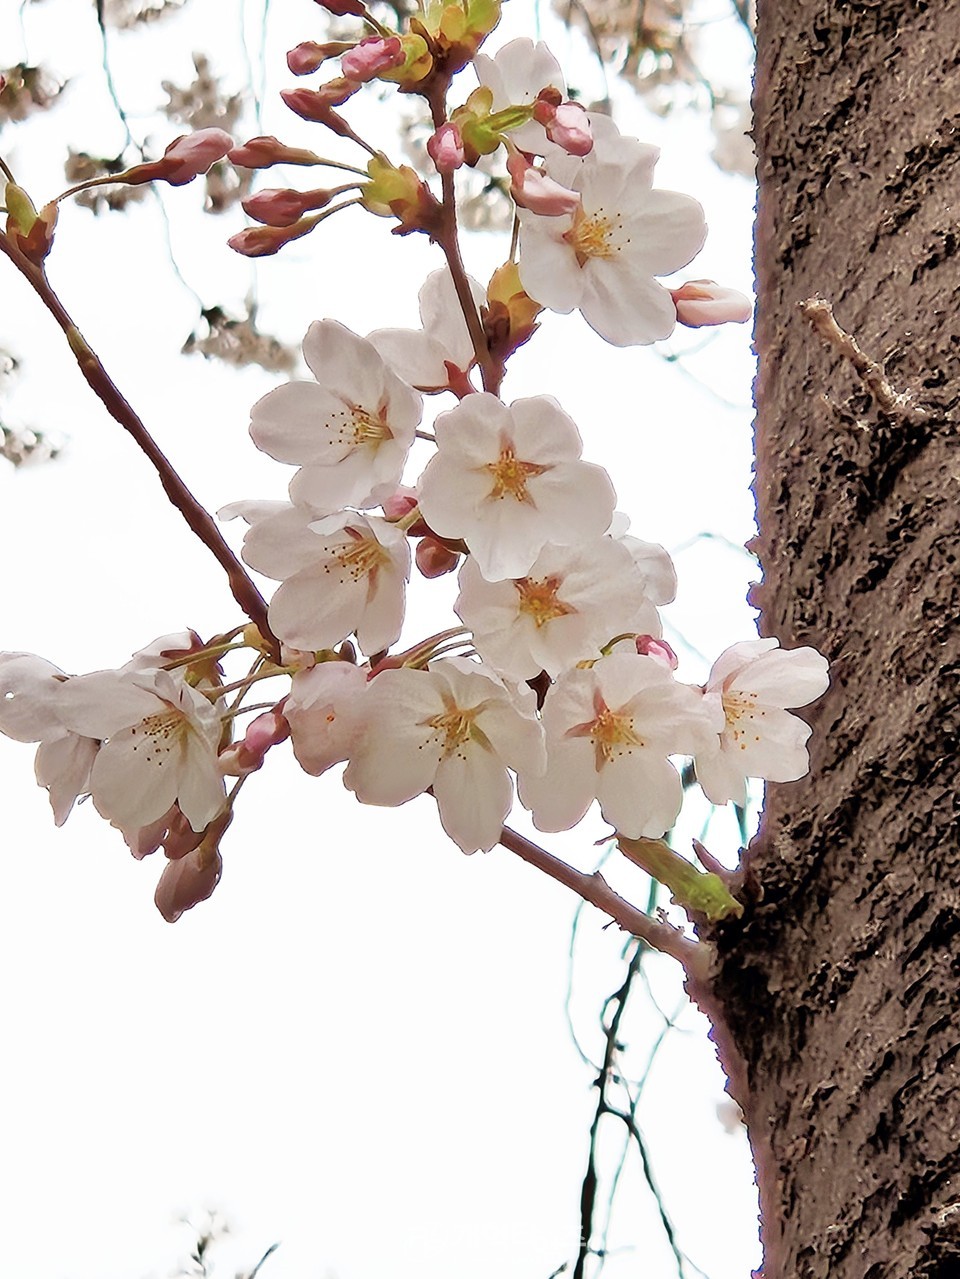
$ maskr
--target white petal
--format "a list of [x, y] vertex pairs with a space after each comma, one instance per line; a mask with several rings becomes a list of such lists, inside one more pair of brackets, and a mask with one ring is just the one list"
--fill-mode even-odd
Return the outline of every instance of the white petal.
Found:
[[318, 383], [343, 402], [370, 407], [379, 403], [384, 393], [384, 365], [368, 341], [358, 336], [336, 321], [325, 320], [311, 323], [303, 342], [303, 352], [305, 360]]
[[444, 830], [465, 853], [490, 850], [497, 842], [505, 819], [512, 805], [512, 787], [504, 765], [495, 753], [471, 741], [463, 752], [455, 752], [441, 760], [437, 770], [434, 789]]
[[519, 775], [519, 796], [523, 806], [532, 811], [534, 824], [542, 831], [558, 831], [572, 828], [581, 820], [595, 798], [597, 780], [592, 743], [586, 738], [548, 741], [546, 771], [540, 776], [524, 772]]
[[597, 793], [604, 819], [629, 838], [658, 838], [674, 825], [681, 806], [682, 790], [679, 776], [667, 759], [643, 748], [627, 749], [609, 760], [600, 771], [597, 784]]

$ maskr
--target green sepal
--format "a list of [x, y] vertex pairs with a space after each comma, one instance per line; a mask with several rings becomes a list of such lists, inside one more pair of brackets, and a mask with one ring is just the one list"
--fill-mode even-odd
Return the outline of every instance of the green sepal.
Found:
[[732, 895], [720, 877], [715, 873], [702, 871], [677, 853], [662, 840], [640, 838], [634, 840], [619, 834], [615, 837], [622, 853], [670, 890], [673, 902], [688, 910], [705, 915], [711, 922], [743, 915], [743, 906]]

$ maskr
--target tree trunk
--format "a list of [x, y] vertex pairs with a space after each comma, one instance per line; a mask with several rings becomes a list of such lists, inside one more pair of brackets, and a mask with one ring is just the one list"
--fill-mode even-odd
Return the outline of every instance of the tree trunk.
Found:
[[[832, 688], [812, 710], [812, 773], [803, 783], [769, 787], [762, 827], [747, 859], [763, 894], [742, 922], [720, 931], [719, 1040], [728, 1037], [743, 1060], [739, 1091], [757, 1157], [765, 1246], [764, 1279], [943, 1279], [960, 1274], [960, 851], [957, 784], [960, 713], [957, 400], [960, 383], [960, 208], [960, 2], [912, 0], [760, 0], [755, 106], [760, 189], [756, 252], [758, 278], [757, 497], [764, 585], [757, 590], [762, 633], [778, 636], [784, 647], [812, 643], [832, 660]], [[815, 333], [797, 305], [818, 293], [833, 303], [838, 321], [883, 368], [900, 402], [872, 394], [848, 357]]]

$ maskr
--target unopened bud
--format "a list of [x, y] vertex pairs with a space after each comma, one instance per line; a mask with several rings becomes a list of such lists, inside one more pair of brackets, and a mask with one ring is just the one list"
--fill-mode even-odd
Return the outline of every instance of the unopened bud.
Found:
[[340, 105], [352, 96], [360, 87], [358, 83], [344, 78], [339, 78], [328, 82], [318, 90], [302, 88], [281, 91], [280, 96], [288, 107], [302, 118], [312, 122], [328, 123], [334, 107]]
[[274, 708], [258, 716], [248, 725], [243, 740], [232, 744], [219, 754], [218, 763], [221, 772], [230, 776], [244, 776], [260, 768], [269, 749], [287, 739], [290, 733], [289, 724], [280, 710]]
[[431, 536], [425, 536], [417, 544], [415, 555], [417, 568], [424, 577], [436, 578], [451, 572], [457, 568], [461, 556]]
[[729, 322], [738, 323], [748, 322], [752, 314], [752, 304], [745, 295], [735, 290], [721, 286], [710, 280], [697, 280], [684, 283], [679, 289], [670, 291], [677, 309], [677, 321], [689, 327], [700, 327], [717, 325]]
[[307, 212], [325, 207], [333, 197], [334, 192], [328, 189], [321, 189], [305, 192], [301, 192], [291, 189], [266, 189], [242, 201], [242, 208], [252, 218], [271, 227], [287, 227], [292, 225]]
[[247, 257], [256, 257], [273, 255], [288, 243], [309, 233], [316, 224], [317, 217], [307, 217], [288, 227], [263, 226], [246, 228], [228, 239], [227, 243], [233, 250]]
[[161, 159], [136, 166], [116, 176], [116, 181], [134, 185], [155, 181], [165, 181], [174, 186], [180, 186], [207, 172], [214, 163], [226, 156], [233, 146], [233, 138], [221, 128], [208, 128], [178, 137], [166, 149]]
[[662, 639], [648, 635], [638, 635], [635, 640], [636, 651], [640, 655], [645, 655], [650, 657], [661, 665], [672, 671], [676, 670], [678, 666], [678, 658], [671, 646]]
[[280, 163], [296, 165], [312, 165], [322, 163], [321, 157], [306, 149], [290, 147], [282, 143], [275, 136], [261, 136], [252, 139], [238, 147], [234, 147], [228, 154], [228, 159], [237, 166], [255, 169], [267, 168]]
[[383, 72], [388, 71], [403, 64], [406, 56], [400, 39], [395, 36], [385, 38], [380, 36], [370, 36], [365, 38], [341, 57], [341, 66], [344, 76], [353, 81], [363, 83], [375, 78]]
[[560, 216], [574, 213], [580, 207], [581, 198], [578, 193], [564, 187], [528, 161], [522, 152], [508, 144], [509, 152], [507, 167], [511, 177], [511, 195], [518, 206], [544, 216]]
[[319, 5], [335, 16], [354, 16], [361, 17], [366, 14], [366, 7], [358, 0], [315, 0]]
[[294, 74], [300, 76], [307, 75], [317, 70], [324, 61], [330, 58], [339, 56], [353, 46], [348, 42], [335, 41], [323, 44], [307, 41], [298, 45], [287, 53], [286, 59], [289, 70]]
[[402, 485], [396, 492], [382, 503], [384, 518], [392, 522], [398, 521], [413, 510], [418, 502], [418, 495], [416, 490]]
[[229, 810], [207, 826], [199, 846], [178, 860], [169, 861], [162, 874], [155, 893], [155, 903], [165, 921], [173, 923], [186, 911], [211, 895], [218, 883], [222, 870], [222, 862], [219, 851], [219, 844], [233, 816]]
[[451, 173], [463, 165], [465, 157], [463, 138], [457, 125], [451, 122], [446, 122], [427, 140], [426, 149], [440, 174]]
[[589, 117], [585, 109], [577, 103], [567, 102], [557, 107], [551, 120], [545, 124], [548, 139], [570, 154], [579, 157], [589, 154], [593, 148], [593, 137]]

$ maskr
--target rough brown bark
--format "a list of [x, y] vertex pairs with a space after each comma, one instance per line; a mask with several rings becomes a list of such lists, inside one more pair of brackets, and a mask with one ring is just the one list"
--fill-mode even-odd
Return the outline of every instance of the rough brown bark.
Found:
[[[812, 642], [832, 659], [832, 690], [813, 710], [812, 774], [802, 783], [769, 789], [762, 827], [749, 856], [763, 899], [719, 936], [721, 1033], [732, 1038], [746, 1066], [739, 1090], [757, 1156], [765, 1237], [764, 1279], [942, 1279], [960, 1274], [960, 844], [958, 837], [960, 453], [957, 449], [960, 311], [960, 0], [760, 1], [755, 135], [759, 154], [757, 499], [764, 584], [757, 592], [763, 631], [789, 647]], [[838, 320], [884, 368], [895, 389], [912, 393], [902, 412], [882, 410], [841, 354], [822, 343], [796, 306], [817, 293], [833, 302]]]

